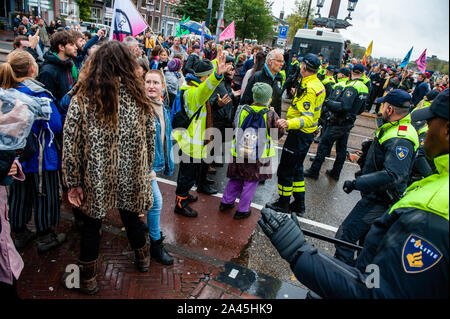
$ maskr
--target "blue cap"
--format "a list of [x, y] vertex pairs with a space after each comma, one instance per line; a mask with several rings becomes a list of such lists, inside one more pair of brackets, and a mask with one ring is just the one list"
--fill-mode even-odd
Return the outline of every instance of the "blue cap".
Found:
[[345, 75], [346, 76], [350, 76], [351, 74], [351, 73], [350, 69], [349, 69], [345, 67], [344, 67], [340, 69], [339, 68], [338, 73], [341, 73]]
[[303, 62], [309, 67], [313, 69], [317, 69], [320, 67], [321, 63], [317, 55], [310, 53], [309, 53], [305, 55], [302, 62]]
[[360, 64], [356, 64], [356, 66], [355, 64], [352, 70], [355, 73], [362, 73], [366, 70], [365, 69], [364, 65]]
[[431, 106], [414, 111], [411, 115], [412, 121], [416, 122], [417, 121], [427, 120], [431, 119], [435, 117], [439, 117], [444, 119], [449, 120], [449, 88], [444, 89], [432, 102]]
[[331, 65], [328, 65], [326, 69], [326, 70], [333, 71], [336, 69], [335, 66]]
[[391, 91], [388, 94], [383, 97], [377, 99], [376, 102], [377, 104], [386, 102], [394, 106], [404, 108], [409, 108], [411, 104], [411, 95], [405, 91], [400, 89], [395, 89]]
[[322, 64], [327, 63], [328, 63], [328, 60], [325, 56], [322, 60]]

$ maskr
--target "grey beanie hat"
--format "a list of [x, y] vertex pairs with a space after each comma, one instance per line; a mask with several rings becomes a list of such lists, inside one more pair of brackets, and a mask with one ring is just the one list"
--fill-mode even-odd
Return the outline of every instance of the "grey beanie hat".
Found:
[[269, 84], [261, 82], [256, 82], [258, 83], [255, 83], [252, 89], [253, 97], [254, 102], [259, 104], [268, 105], [272, 97], [273, 90], [271, 86]]

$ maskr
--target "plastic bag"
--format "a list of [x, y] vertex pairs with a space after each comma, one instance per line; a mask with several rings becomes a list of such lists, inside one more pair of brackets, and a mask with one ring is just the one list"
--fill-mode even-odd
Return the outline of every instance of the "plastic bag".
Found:
[[15, 150], [24, 148], [26, 144], [27, 138], [31, 130], [33, 124], [35, 120], [49, 120], [52, 112], [50, 104], [51, 100], [47, 98], [43, 98], [33, 97], [13, 89], [4, 90], [0, 88], [0, 150]]

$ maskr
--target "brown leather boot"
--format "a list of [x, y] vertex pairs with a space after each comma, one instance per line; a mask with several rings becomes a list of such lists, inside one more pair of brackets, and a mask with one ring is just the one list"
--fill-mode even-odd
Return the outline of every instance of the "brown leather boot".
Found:
[[141, 248], [139, 249], [135, 249], [135, 264], [139, 271], [142, 272], [148, 272], [150, 264], [150, 253], [149, 249], [150, 249], [149, 239], [147, 237], [145, 245]]
[[99, 290], [96, 279], [97, 274], [98, 270], [98, 259], [90, 262], [83, 262], [78, 259], [78, 265], [80, 269], [80, 292], [90, 295], [96, 294]]

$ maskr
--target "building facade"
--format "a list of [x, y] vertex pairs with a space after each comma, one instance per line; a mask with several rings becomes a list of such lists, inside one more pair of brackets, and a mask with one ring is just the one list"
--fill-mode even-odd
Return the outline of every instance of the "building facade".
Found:
[[[79, 9], [75, 0], [0, 0], [0, 21], [3, 21], [7, 28], [11, 28], [14, 17], [16, 13], [38, 16], [42, 16], [48, 23], [59, 18], [63, 19], [67, 25], [76, 24], [80, 23], [79, 14]], [[131, 0], [147, 22], [155, 34], [161, 34], [164, 36], [176, 35], [176, 26], [182, 20], [175, 12], [176, 8], [179, 4], [179, 0]], [[92, 0], [90, 3], [90, 21], [95, 23], [109, 25], [111, 24], [114, 4], [114, 0]]]

